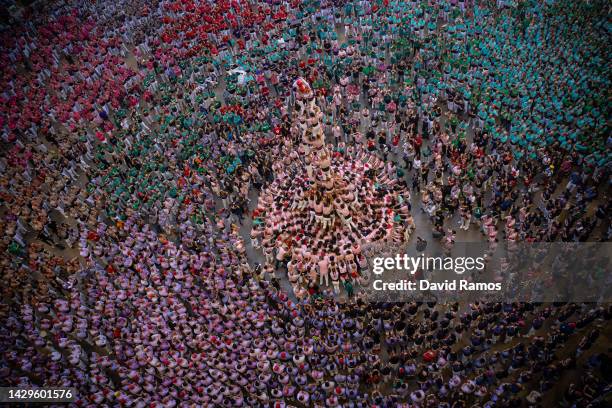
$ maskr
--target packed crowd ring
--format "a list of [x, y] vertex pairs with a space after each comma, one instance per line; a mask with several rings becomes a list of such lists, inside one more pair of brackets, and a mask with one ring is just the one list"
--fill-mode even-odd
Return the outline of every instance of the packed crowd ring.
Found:
[[[460, 235], [454, 228], [475, 232], [493, 248], [499, 242], [608, 241], [612, 233], [609, 220], [610, 138], [608, 130], [609, 48], [609, 5], [603, 1], [310, 1], [128, 1], [92, 2], [64, 0], [6, 9], [7, 22], [0, 28], [1, 88], [0, 228], [1, 234], [0, 385], [75, 387], [78, 406], [182, 407], [239, 406], [422, 407], [587, 406], [610, 393], [609, 321], [612, 313], [609, 304], [504, 304], [368, 303], [353, 288], [364, 283], [362, 246], [373, 240], [413, 241], [421, 227], [448, 249]], [[360, 211], [338, 211], [339, 222], [326, 221], [325, 213], [333, 203], [308, 195], [303, 183], [310, 177], [291, 86], [300, 77], [311, 85], [331, 170], [347, 183], [341, 200], [363, 203]], [[251, 253], [261, 253], [263, 262], [256, 266]]]

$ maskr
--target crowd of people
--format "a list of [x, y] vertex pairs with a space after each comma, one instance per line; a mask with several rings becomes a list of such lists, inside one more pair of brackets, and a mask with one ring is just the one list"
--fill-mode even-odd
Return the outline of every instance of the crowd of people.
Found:
[[[608, 304], [463, 303], [369, 303], [354, 287], [367, 260], [359, 256], [360, 246], [372, 239], [415, 239], [414, 227], [450, 248], [463, 231], [479, 230], [493, 248], [498, 242], [609, 241], [610, 138], [607, 125], [609, 77], [609, 5], [604, 1], [396, 1], [392, 0], [188, 1], [181, 0], [92, 2], [67, 0], [12, 7], [0, 34], [1, 217], [0, 384], [15, 386], [75, 386], [78, 406], [236, 406], [425, 407], [584, 406], [597, 403], [610, 392], [609, 322], [612, 312]], [[326, 225], [323, 200], [303, 201], [305, 176], [291, 85], [299, 76], [311, 83], [330, 151], [330, 164], [356, 187], [345, 189], [346, 200], [390, 197], [396, 212], [342, 216], [354, 235], [340, 235], [327, 228], [304, 230], [304, 225]], [[262, 265], [256, 265], [252, 253], [264, 249]], [[342, 167], [349, 162], [367, 164], [364, 168]]]
[[323, 113], [315, 103], [314, 90], [300, 77], [294, 84], [295, 108], [293, 114], [294, 126], [290, 129], [294, 142], [284, 146], [282, 156], [286, 159], [273, 165], [275, 180], [261, 192], [257, 208], [253, 211], [254, 227], [250, 235], [255, 247], [263, 246], [268, 267], [274, 263], [277, 268], [284, 265], [295, 296], [299, 299], [316, 294], [318, 285], [329, 286], [330, 278], [336, 295], [340, 294], [340, 284], [352, 297], [354, 285], [365, 286], [369, 280], [366, 257], [361, 250], [361, 243], [389, 242], [402, 243], [407, 241], [415, 226], [409, 210], [410, 192], [404, 179], [399, 179], [392, 161], [385, 163], [358, 145], [340, 143], [334, 148], [327, 144], [322, 122]]

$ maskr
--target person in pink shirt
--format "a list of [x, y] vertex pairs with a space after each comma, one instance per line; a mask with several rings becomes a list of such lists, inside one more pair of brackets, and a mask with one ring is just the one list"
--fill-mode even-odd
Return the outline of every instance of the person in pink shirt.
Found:
[[325, 286], [329, 286], [329, 267], [330, 261], [326, 255], [322, 251], [319, 254], [319, 260], [317, 264], [318, 268], [319, 278], [319, 285], [323, 285], [323, 282], [325, 282]]

